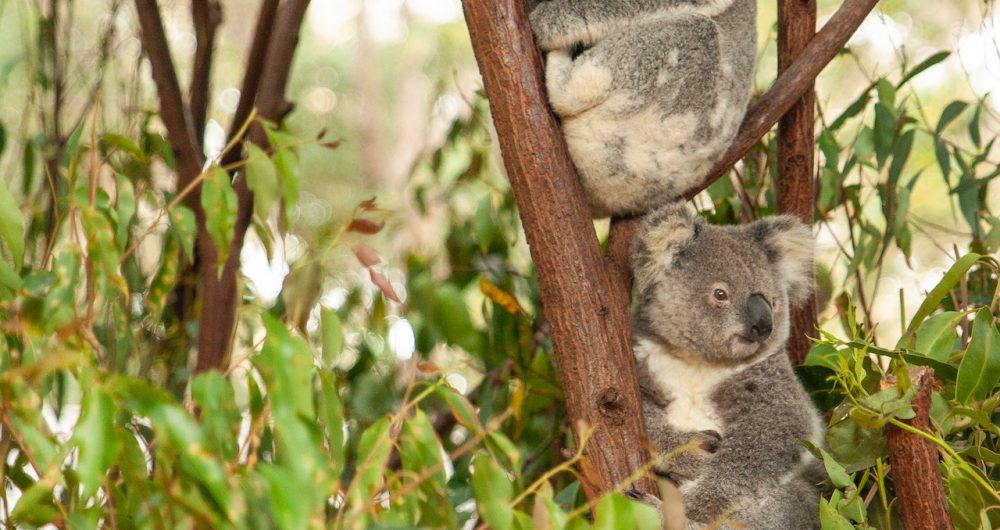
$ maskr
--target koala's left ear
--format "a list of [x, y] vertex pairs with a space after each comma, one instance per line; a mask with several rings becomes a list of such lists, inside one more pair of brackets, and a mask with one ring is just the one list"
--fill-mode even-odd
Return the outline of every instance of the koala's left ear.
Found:
[[762, 245], [770, 261], [775, 267], [787, 290], [790, 303], [797, 303], [805, 300], [813, 290], [815, 285], [813, 256], [814, 242], [810, 228], [791, 215], [782, 215], [761, 220], [745, 226], [754, 240]]
[[694, 239], [700, 221], [688, 208], [683, 200], [662, 207], [648, 214], [644, 220], [636, 236], [631, 255], [632, 270], [637, 288], [642, 291], [649, 285], [652, 278], [660, 271], [671, 266], [677, 254]]

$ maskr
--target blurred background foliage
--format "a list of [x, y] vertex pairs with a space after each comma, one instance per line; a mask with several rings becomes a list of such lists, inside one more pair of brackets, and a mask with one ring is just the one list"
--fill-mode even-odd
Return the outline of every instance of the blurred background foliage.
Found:
[[[191, 248], [190, 212], [174, 204], [173, 158], [157, 116], [156, 94], [140, 47], [133, 5], [115, 0], [61, 1], [55, 23], [48, 2], [1, 0], [0, 10], [0, 233], [5, 259], [0, 266], [0, 477], [0, 516], [8, 527], [336, 527], [656, 528], [655, 511], [615, 495], [600, 502], [590, 519], [572, 466], [579, 463], [564, 417], [535, 276], [499, 158], [459, 2], [452, 0], [315, 0], [310, 8], [292, 71], [289, 99], [297, 105], [277, 135], [279, 148], [246, 167], [265, 183], [280, 175], [281, 187], [258, 212], [242, 253], [242, 301], [229, 371], [192, 377], [193, 352], [176, 347], [178, 330], [165, 325], [177, 256]], [[817, 236], [821, 307], [819, 340], [801, 374], [832, 423], [827, 462], [836, 491], [824, 505], [824, 528], [899, 528], [880, 428], [909, 415], [908, 396], [880, 393], [882, 375], [930, 364], [943, 384], [935, 393], [934, 418], [953, 515], [959, 528], [1000, 527], [998, 405], [997, 270], [1000, 224], [996, 216], [1000, 115], [1000, 18], [991, 1], [963, 0], [936, 4], [884, 1], [819, 80]], [[769, 135], [731, 172], [693, 202], [716, 223], [742, 222], [773, 213], [774, 139]], [[256, 2], [225, 1], [204, 144], [209, 159], [220, 153], [235, 105]], [[184, 87], [190, 78], [195, 41], [187, 1], [162, 1], [167, 35]], [[758, 95], [775, 75], [775, 6], [760, 4]], [[225, 210], [225, 183], [205, 203]], [[821, 25], [838, 3], [820, 0]]]

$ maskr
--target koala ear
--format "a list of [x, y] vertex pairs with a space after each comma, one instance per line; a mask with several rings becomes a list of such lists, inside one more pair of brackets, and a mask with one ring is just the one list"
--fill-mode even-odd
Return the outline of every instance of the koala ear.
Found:
[[762, 245], [770, 261], [776, 268], [780, 278], [786, 287], [790, 303], [794, 304], [805, 300], [813, 290], [815, 285], [813, 255], [814, 241], [810, 228], [791, 215], [782, 215], [761, 220], [745, 226], [754, 240]]
[[683, 201], [670, 204], [652, 212], [644, 220], [634, 243], [631, 259], [632, 269], [637, 287], [641, 290], [648, 286], [658, 270], [669, 266], [678, 252], [695, 237], [699, 221]]

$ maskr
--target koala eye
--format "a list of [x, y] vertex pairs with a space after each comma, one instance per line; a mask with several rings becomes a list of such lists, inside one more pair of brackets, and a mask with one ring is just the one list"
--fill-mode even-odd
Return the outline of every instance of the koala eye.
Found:
[[731, 296], [727, 285], [720, 282], [712, 286], [711, 304], [719, 308], [724, 308], [729, 306], [731, 302]]

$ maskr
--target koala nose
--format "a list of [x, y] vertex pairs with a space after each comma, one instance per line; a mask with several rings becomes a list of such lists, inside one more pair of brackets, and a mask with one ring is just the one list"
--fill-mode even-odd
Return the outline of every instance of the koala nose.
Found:
[[753, 341], [759, 341], [765, 339], [770, 336], [773, 327], [771, 306], [761, 294], [752, 294], [749, 298], [746, 307], [746, 312], [747, 338]]

